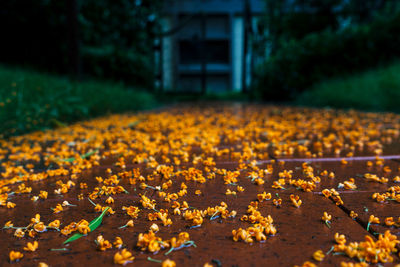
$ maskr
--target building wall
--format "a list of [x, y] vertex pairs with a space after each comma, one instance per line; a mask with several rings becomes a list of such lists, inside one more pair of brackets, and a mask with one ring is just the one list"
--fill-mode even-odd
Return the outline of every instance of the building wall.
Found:
[[[165, 17], [162, 24], [165, 32], [172, 29], [177, 28], [174, 34], [163, 38], [161, 47], [162, 83], [164, 90], [171, 88], [178, 91], [195, 92], [204, 92], [203, 87], [209, 92], [238, 91], [242, 90], [244, 78], [249, 85], [251, 74], [251, 55], [244, 55], [244, 41], [245, 21], [243, 16], [245, 0], [167, 0], [164, 11]], [[263, 11], [263, 0], [249, 0], [251, 4], [251, 10], [254, 16]]]

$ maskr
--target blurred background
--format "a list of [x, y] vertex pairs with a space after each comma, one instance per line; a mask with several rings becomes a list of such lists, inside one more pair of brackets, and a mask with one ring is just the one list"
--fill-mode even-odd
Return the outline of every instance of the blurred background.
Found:
[[0, 3], [0, 19], [3, 35], [0, 47], [0, 133], [5, 137], [55, 127], [62, 127], [71, 122], [112, 113], [145, 109], [182, 101], [202, 101], [221, 100], [261, 102], [279, 104], [399, 112], [400, 88], [400, 0], [148, 0], [25, 0], [5, 0]]

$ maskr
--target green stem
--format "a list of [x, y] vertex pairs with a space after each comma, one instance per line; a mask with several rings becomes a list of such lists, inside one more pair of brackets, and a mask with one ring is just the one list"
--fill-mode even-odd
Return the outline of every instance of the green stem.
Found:
[[171, 253], [172, 251], [181, 249], [182, 248], [188, 247], [192, 246], [197, 247], [195, 243], [193, 242], [195, 241], [190, 240], [185, 242], [180, 246], [178, 247], [171, 247], [169, 251], [164, 254], [165, 255], [167, 255]]
[[330, 227], [331, 229], [330, 223], [329, 225], [329, 221], [326, 220], [325, 223], [329, 229]]
[[89, 198], [88, 197], [89, 202], [96, 207], [97, 205]]
[[65, 248], [53, 248], [55, 249], [50, 249], [50, 251], [69, 251], [69, 249]]
[[366, 230], [369, 231], [370, 226], [371, 222], [368, 222]]
[[172, 247], [168, 250], [169, 251], [164, 254], [165, 255], [167, 255], [171, 253], [171, 252], [176, 248]]
[[216, 211], [210, 218], [210, 220], [213, 220], [215, 215], [220, 211]]
[[334, 246], [332, 246], [330, 250], [325, 254], [328, 255], [334, 250]]
[[150, 257], [148, 257], [147, 260], [150, 261], [158, 263], [162, 263], [162, 261], [160, 260], [154, 259]]

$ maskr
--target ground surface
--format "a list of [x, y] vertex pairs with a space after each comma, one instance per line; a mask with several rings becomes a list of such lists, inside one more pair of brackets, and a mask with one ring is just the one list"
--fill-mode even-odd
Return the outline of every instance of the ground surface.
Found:
[[[301, 265], [306, 262], [323, 266], [337, 266], [345, 262], [368, 262], [375, 265], [391, 266], [399, 263], [397, 237], [400, 233], [400, 190], [398, 186], [400, 171], [400, 116], [396, 115], [262, 106], [213, 104], [200, 107], [188, 105], [152, 112], [130, 115], [117, 115], [80, 123], [53, 131], [35, 133], [1, 141], [0, 224], [6, 226], [0, 233], [0, 265], [36, 266], [41, 262], [54, 266], [111, 265], [131, 260], [123, 248], [135, 257], [130, 265], [158, 266], [166, 259], [174, 260], [177, 266], [202, 266], [206, 263], [216, 266], [286, 266]], [[105, 208], [110, 206], [98, 227], [84, 224], [97, 218]], [[64, 241], [78, 232], [87, 233], [83, 237], [64, 245]], [[319, 263], [312, 254], [320, 249], [326, 257]], [[23, 257], [17, 261], [18, 255], [10, 261], [10, 251], [23, 252]], [[38, 241], [38, 248], [34, 251], [27, 250], [27, 244]], [[345, 235], [346, 243], [334, 237], [336, 233]], [[123, 245], [113, 244], [117, 237], [121, 237]], [[157, 224], [159, 231], [150, 231], [152, 224]], [[296, 208], [296, 195], [303, 202]], [[331, 216], [327, 222], [323, 218], [324, 212]], [[132, 219], [134, 225], [121, 228]], [[371, 214], [380, 219], [372, 222]]]

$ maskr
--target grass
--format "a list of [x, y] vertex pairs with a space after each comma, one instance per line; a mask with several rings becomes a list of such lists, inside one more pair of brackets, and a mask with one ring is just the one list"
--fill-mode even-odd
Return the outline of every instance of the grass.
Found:
[[119, 84], [114, 83], [90, 81], [80, 82], [74, 82], [67, 78], [50, 75], [22, 69], [5, 67], [0, 65], [0, 122], [0, 134], [5, 137], [22, 134], [30, 131], [39, 130], [61, 126], [73, 122], [111, 113], [115, 113], [145, 109], [154, 107], [157, 103], [155, 97], [151, 94], [147, 92], [125, 87]]
[[345, 108], [350, 108], [373, 111], [385, 111], [400, 112], [400, 105], [397, 103], [400, 98], [400, 62], [394, 64], [351, 76], [332, 80], [328, 80], [317, 84], [310, 90], [303, 93], [298, 97], [296, 103], [301, 105], [322, 107]]

